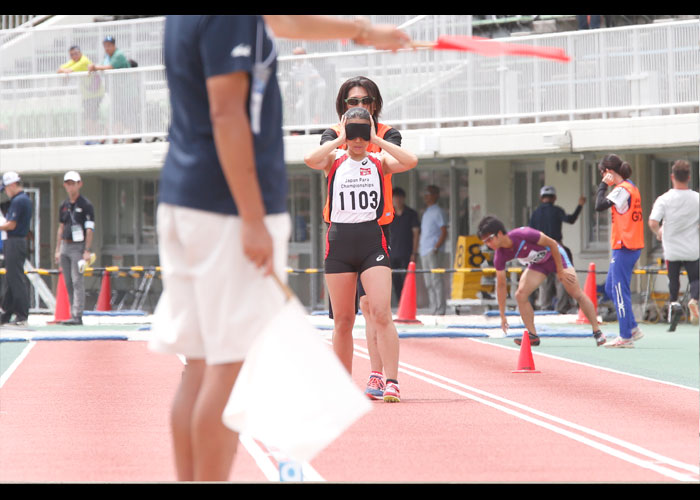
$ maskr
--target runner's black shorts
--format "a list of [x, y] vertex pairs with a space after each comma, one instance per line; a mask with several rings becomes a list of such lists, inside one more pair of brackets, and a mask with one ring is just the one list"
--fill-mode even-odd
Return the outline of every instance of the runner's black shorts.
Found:
[[360, 274], [367, 269], [377, 266], [390, 267], [389, 248], [389, 242], [381, 226], [375, 220], [361, 223], [330, 223], [326, 238], [326, 252], [324, 268], [326, 274], [355, 272]]

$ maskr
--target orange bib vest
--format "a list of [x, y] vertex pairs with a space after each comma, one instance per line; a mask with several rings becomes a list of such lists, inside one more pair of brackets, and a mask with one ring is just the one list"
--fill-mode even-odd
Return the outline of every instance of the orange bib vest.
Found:
[[614, 206], [611, 211], [612, 220], [611, 239], [610, 241], [612, 249], [626, 248], [632, 250], [640, 249], [644, 247], [644, 227], [640, 193], [637, 187], [629, 181], [624, 181], [618, 185], [626, 190], [630, 195], [630, 207], [624, 214], [620, 214]]
[[[383, 214], [377, 219], [378, 225], [386, 225], [392, 222], [394, 217], [393, 198], [393, 191], [391, 179], [392, 174], [383, 174], [384, 194], [384, 207]], [[391, 129], [391, 126], [379, 123], [377, 129], [376, 135], [383, 139], [387, 131]], [[324, 220], [330, 223], [330, 201], [327, 195], [323, 212]], [[374, 144], [370, 143], [367, 149], [367, 153], [377, 153], [381, 151], [380, 147]], [[336, 125], [331, 127], [338, 136], [340, 133], [340, 126]], [[338, 149], [347, 149], [347, 145], [343, 145]]]

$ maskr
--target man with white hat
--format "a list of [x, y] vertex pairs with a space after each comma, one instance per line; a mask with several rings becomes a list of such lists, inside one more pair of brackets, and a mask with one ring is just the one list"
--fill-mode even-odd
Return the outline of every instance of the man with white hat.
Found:
[[57, 243], [55, 255], [55, 262], [61, 266], [71, 307], [71, 319], [60, 323], [67, 325], [82, 325], [82, 317], [85, 305], [85, 294], [84, 279], [80, 265], [81, 261], [89, 262], [91, 258], [93, 237], [95, 226], [94, 208], [91, 202], [80, 194], [80, 190], [83, 184], [79, 173], [75, 171], [69, 171], [64, 176], [63, 185], [69, 197], [59, 206], [59, 224], [57, 234]]
[[[10, 171], [3, 174], [0, 191], [4, 191], [10, 199], [10, 203], [6, 215], [0, 218], [0, 231], [6, 231], [7, 237], [3, 245], [5, 260], [6, 278], [3, 283], [2, 313], [0, 317], [0, 324], [11, 324], [19, 326], [26, 326], [29, 314], [29, 296], [30, 288], [29, 281], [24, 272], [24, 263], [28, 256], [28, 244], [27, 237], [33, 212], [32, 203], [29, 197], [22, 189], [20, 176], [15, 172]], [[10, 322], [14, 314], [14, 321]]]

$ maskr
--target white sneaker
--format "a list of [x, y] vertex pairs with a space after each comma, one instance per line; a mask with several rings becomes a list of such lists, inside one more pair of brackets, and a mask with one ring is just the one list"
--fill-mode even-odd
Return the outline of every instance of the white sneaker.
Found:
[[631, 331], [632, 337], [631, 337], [633, 341], [637, 341], [644, 337], [644, 335], [640, 328], [637, 326]]
[[688, 310], [689, 308], [691, 318], [690, 319], [691, 323], [696, 324], [698, 324], [700, 314], [699, 313], [698, 300], [696, 299], [691, 299], [688, 303]]
[[605, 343], [603, 347], [610, 348], [634, 348], [634, 341], [631, 339], [625, 339], [621, 337], [617, 337], [614, 341]]
[[400, 402], [400, 395], [399, 388], [398, 384], [391, 382], [387, 382], [383, 395], [384, 402], [393, 403]]

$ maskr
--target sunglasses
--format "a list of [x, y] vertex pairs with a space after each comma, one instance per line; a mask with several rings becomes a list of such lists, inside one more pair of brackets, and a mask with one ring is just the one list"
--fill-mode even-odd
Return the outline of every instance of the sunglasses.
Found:
[[496, 234], [491, 234], [491, 235], [487, 237], [482, 239], [483, 243], [485, 244], [494, 238], [495, 238]]
[[361, 104], [366, 105], [367, 105], [371, 104], [374, 100], [374, 98], [370, 96], [365, 96], [367, 97], [357, 98], [347, 98], [343, 101], [347, 104], [351, 106], [357, 106]]

